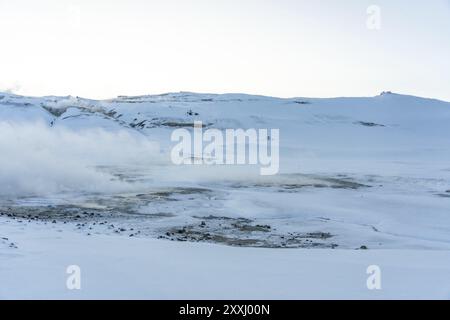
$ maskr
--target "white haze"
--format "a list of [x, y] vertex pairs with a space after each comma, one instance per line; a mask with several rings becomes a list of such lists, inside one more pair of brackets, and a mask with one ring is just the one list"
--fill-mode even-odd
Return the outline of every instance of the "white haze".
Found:
[[11, 196], [46, 195], [58, 192], [114, 192], [127, 191], [136, 187], [127, 182], [121, 181], [111, 174], [98, 170], [96, 166], [149, 165], [162, 162], [158, 146], [143, 136], [133, 135], [126, 131], [110, 132], [99, 129], [90, 129], [79, 132], [63, 128], [51, 128], [40, 122], [26, 123], [16, 123], [0, 122], [0, 151], [2, 156], [0, 160], [0, 196]]
[[[126, 192], [137, 192], [163, 185], [176, 185], [188, 183], [207, 183], [222, 178], [229, 181], [256, 180], [259, 176], [259, 166], [244, 165], [240, 166], [176, 166], [171, 163], [170, 155], [161, 151], [159, 144], [140, 134], [125, 130], [113, 131], [97, 128], [93, 128], [72, 130], [66, 127], [50, 127], [42, 122], [4, 122], [0, 123], [0, 151], [2, 155], [0, 159], [0, 197], [13, 198], [31, 196], [47, 196], [64, 193], [97, 193], [108, 194]], [[130, 174], [138, 177], [138, 181], [121, 180], [111, 172]]]

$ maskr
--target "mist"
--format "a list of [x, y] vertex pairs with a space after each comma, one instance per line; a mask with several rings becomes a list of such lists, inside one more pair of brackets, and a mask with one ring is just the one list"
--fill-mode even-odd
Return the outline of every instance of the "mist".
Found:
[[89, 129], [81, 131], [75, 131], [64, 128], [49, 128], [46, 124], [39, 122], [10, 123], [6, 122], [0, 122], [0, 150], [1, 154], [0, 163], [0, 196], [5, 197], [37, 196], [67, 192], [90, 192], [101, 193], [124, 192], [136, 189], [137, 185], [120, 179], [113, 174], [99, 169], [100, 166], [110, 166], [133, 165], [149, 166], [163, 162], [163, 158], [160, 154], [158, 145], [143, 136], [132, 134], [124, 130], [117, 132], [108, 132], [101, 129]]
[[161, 150], [159, 145], [148, 137], [126, 129], [115, 131], [108, 131], [100, 128], [72, 129], [60, 126], [50, 127], [43, 121], [6, 122], [0, 121], [0, 197], [7, 198], [50, 196], [66, 194], [109, 194], [133, 192], [141, 192], [163, 186], [177, 186], [181, 184], [196, 184], [232, 181], [260, 181], [259, 165], [173, 165], [169, 152]]

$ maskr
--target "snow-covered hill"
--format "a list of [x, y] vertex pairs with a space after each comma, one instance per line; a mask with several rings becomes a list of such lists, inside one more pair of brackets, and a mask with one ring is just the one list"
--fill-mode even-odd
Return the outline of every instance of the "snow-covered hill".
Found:
[[[60, 230], [62, 239], [70, 240], [85, 235], [84, 241], [96, 247], [94, 239], [109, 237], [118, 245], [136, 243], [138, 253], [146, 247], [164, 248], [167, 240], [184, 242], [199, 255], [202, 250], [191, 241], [243, 247], [288, 248], [322, 248], [324, 253], [317, 259], [322, 263], [333, 264], [326, 256], [330, 249], [370, 249], [360, 261], [362, 265], [371, 258], [386, 262], [390, 254], [370, 253], [379, 249], [414, 250], [413, 261], [424, 250], [450, 250], [450, 103], [387, 92], [375, 97], [318, 99], [308, 98], [287, 99], [239, 94], [200, 94], [183, 92], [133, 97], [122, 96], [115, 99], [98, 101], [75, 97], [26, 97], [0, 92], [0, 238], [8, 238], [0, 243], [0, 256], [17, 254], [27, 261], [32, 246], [23, 233], [28, 232], [44, 246], [35, 230]], [[280, 129], [280, 174], [263, 178], [253, 166], [176, 166], [171, 163], [170, 151], [174, 144], [170, 139], [173, 130], [180, 128], [192, 129], [194, 121], [202, 121], [206, 129]], [[447, 271], [450, 267], [443, 255], [431, 254]], [[441, 281], [443, 297], [449, 292], [450, 284]], [[93, 256], [80, 253], [78, 259], [92, 262]], [[0, 270], [0, 281], [15, 272]], [[221, 247], [221, 252], [237, 259], [234, 252]], [[420, 271], [421, 278], [429, 273], [432, 264]], [[26, 225], [22, 232], [15, 227], [17, 223]], [[268, 257], [279, 255], [266, 248]], [[53, 247], [51, 255], [59, 255], [59, 249]], [[292, 287], [287, 296], [296, 297]], [[288, 286], [287, 275], [280, 281]], [[428, 288], [433, 297], [441, 295]], [[87, 296], [101, 296], [101, 291]], [[207, 246], [206, 253], [215, 248]], [[398, 268], [400, 258], [393, 265]], [[403, 282], [395, 286], [399, 291]], [[430, 276], [434, 284], [438, 279]], [[396, 296], [392, 291], [387, 297]]]
[[[55, 97], [33, 98], [7, 94], [0, 94], [0, 116], [3, 121], [41, 121], [50, 127], [69, 128], [75, 130], [92, 128], [96, 129], [137, 131], [149, 137], [155, 137], [165, 147], [168, 143], [167, 134], [176, 127], [192, 127], [194, 120], [200, 120], [209, 127], [220, 128], [281, 128], [281, 147], [286, 151], [293, 151], [292, 156], [299, 157], [303, 166], [309, 167], [311, 158], [322, 161], [337, 160], [346, 156], [371, 159], [389, 160], [400, 157], [412, 160], [418, 157], [437, 161], [436, 153], [440, 155], [448, 154], [447, 142], [450, 137], [450, 132], [447, 125], [450, 118], [450, 104], [442, 101], [395, 94], [387, 92], [375, 97], [367, 98], [349, 98], [319, 99], [301, 98], [285, 99], [237, 94], [215, 95], [211, 94], [177, 93], [132, 97], [119, 97], [115, 99], [103, 101], [88, 100], [77, 97]], [[327, 167], [322, 167], [323, 171], [327, 171]]]

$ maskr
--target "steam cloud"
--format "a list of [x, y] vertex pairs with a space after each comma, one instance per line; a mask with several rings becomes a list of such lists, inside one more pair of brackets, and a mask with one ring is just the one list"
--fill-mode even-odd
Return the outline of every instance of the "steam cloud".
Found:
[[144, 165], [162, 162], [158, 146], [141, 135], [134, 135], [126, 131], [109, 132], [99, 129], [90, 129], [83, 131], [74, 131], [63, 128], [50, 128], [43, 123], [16, 123], [0, 122], [0, 196], [5, 197], [14, 196], [45, 195], [63, 192], [117, 192], [130, 190], [136, 187], [128, 182], [121, 181], [111, 174], [99, 170], [97, 166]]

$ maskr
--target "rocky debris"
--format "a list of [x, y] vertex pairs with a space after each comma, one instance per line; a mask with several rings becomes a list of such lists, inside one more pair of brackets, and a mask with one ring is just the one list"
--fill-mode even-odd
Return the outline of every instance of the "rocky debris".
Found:
[[274, 248], [336, 248], [337, 245], [328, 241], [333, 236], [329, 233], [319, 232], [308, 233], [294, 232], [286, 234], [280, 233], [269, 225], [254, 224], [252, 220], [241, 218], [234, 218], [209, 216], [207, 217], [202, 217], [200, 223], [179, 227], [172, 228], [157, 238], [175, 241], [183, 241], [218, 243], [233, 246], [259, 247]]
[[131, 123], [128, 125], [132, 128], [136, 128], [143, 129], [147, 126], [146, 125], [147, 120], [143, 120], [138, 122], [138, 120], [136, 119], [133, 120], [135, 121]]
[[[146, 121], [146, 128], [156, 128], [160, 127], [177, 128], [194, 128], [194, 121], [181, 118], [154, 118]], [[199, 116], [200, 113], [189, 110], [185, 115], [192, 116]], [[203, 122], [201, 127], [205, 128], [213, 126], [214, 123], [209, 123]], [[134, 123], [138, 120], [136, 119], [133, 123]]]
[[270, 232], [271, 228], [270, 226], [266, 225], [258, 225], [254, 226], [249, 224], [245, 224], [235, 223], [236, 224], [232, 224], [232, 226], [241, 231], [246, 232]]
[[357, 182], [350, 178], [345, 176], [339, 176], [333, 177], [304, 174], [296, 174], [286, 175], [280, 174], [276, 179], [270, 178], [262, 179], [258, 182], [246, 183], [234, 183], [229, 186], [236, 189], [243, 188], [273, 188], [278, 192], [287, 192], [289, 193], [298, 192], [305, 188], [320, 188], [343, 189], [356, 190], [362, 188], [370, 188], [371, 186]]
[[18, 249], [18, 247], [16, 243], [10, 241], [9, 238], [5, 237], [0, 237], [0, 244], [5, 246], [6, 247], [13, 249]]
[[195, 112], [190, 109], [187, 113], [188, 116], [197, 116], [200, 114], [196, 112]]
[[370, 122], [359, 121], [354, 124], [357, 124], [368, 127], [385, 127], [385, 125], [375, 123], [371, 122]]
[[[170, 201], [208, 200], [215, 195], [212, 189], [200, 187], [177, 187], [150, 190], [143, 193], [129, 194], [102, 195], [90, 197], [81, 203], [33, 206], [13, 205], [0, 207], [0, 216], [5, 216], [18, 222], [32, 222], [60, 227], [64, 224], [86, 235], [101, 234], [113, 234], [131, 237], [156, 237], [173, 241], [209, 242], [235, 246], [266, 247], [271, 248], [334, 248], [338, 246], [332, 242], [333, 235], [322, 231], [306, 230], [297, 230], [291, 234], [273, 227], [269, 220], [254, 220], [243, 217], [206, 215], [190, 215], [188, 224], [180, 226], [181, 222], [170, 212], [164, 212], [166, 208], [164, 203]], [[322, 179], [323, 183], [332, 186], [346, 188], [356, 188], [360, 185], [346, 179], [335, 179], [329, 178], [329, 180]], [[151, 210], [147, 213], [142, 213], [141, 207], [153, 208], [162, 205], [161, 212]], [[183, 208], [182, 202], [177, 207]], [[162, 219], [168, 219], [159, 224]]]
[[447, 190], [446, 193], [444, 193], [436, 194], [436, 196], [443, 198], [450, 198], [450, 194]]
[[295, 100], [297, 101], [293, 101], [293, 103], [302, 105], [306, 105], [311, 104], [311, 102], [302, 100]]
[[[135, 212], [122, 202], [122, 207], [98, 209], [87, 209], [73, 205], [63, 205], [34, 207], [14, 206], [0, 210], [0, 214], [19, 222], [23, 220], [46, 224], [73, 224], [75, 229], [87, 235], [102, 233], [122, 235], [127, 237], [150, 236], [173, 241], [187, 241], [216, 243], [234, 246], [265, 247], [270, 248], [334, 248], [338, 246], [329, 240], [334, 236], [325, 232], [300, 232], [284, 233], [277, 230], [267, 223], [261, 223], [247, 218], [239, 217], [216, 216], [212, 215], [206, 216], [193, 216], [199, 223], [177, 227], [172, 226], [165, 229], [151, 228], [147, 222], [153, 219], [171, 219], [174, 214], [142, 214]], [[156, 197], [163, 197], [167, 202], [172, 196], [199, 194], [208, 194], [212, 190], [199, 188], [176, 188], [168, 190], [136, 195], [135, 199], [149, 201], [158, 201]]]

